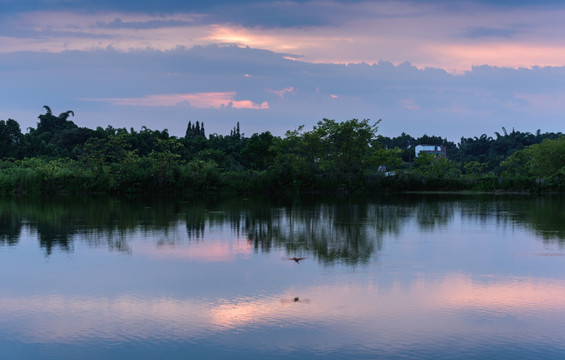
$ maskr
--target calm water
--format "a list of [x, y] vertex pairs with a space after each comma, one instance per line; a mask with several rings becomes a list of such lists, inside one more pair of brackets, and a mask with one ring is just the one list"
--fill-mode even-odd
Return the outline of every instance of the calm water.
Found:
[[[246, 199], [206, 202], [131, 202], [108, 199], [63, 201], [0, 200], [0, 359], [266, 359], [311, 358], [340, 359], [565, 359], [565, 199], [508, 197], [430, 197], [414, 196], [359, 200], [272, 202]], [[305, 257], [299, 263], [290, 257]]]

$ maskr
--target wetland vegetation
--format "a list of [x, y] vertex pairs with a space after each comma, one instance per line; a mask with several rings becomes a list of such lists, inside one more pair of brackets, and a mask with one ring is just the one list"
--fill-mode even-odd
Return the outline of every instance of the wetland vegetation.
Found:
[[[188, 121], [185, 137], [172, 136], [166, 130], [153, 130], [143, 127], [139, 130], [111, 127], [91, 129], [77, 126], [71, 119], [76, 114], [69, 110], [56, 116], [48, 106], [44, 106], [45, 112], [39, 116], [37, 126], [22, 133], [19, 123], [14, 119], [0, 120], [0, 194], [143, 194], [167, 193], [191, 196], [222, 193], [247, 194], [292, 195], [310, 193], [372, 193], [418, 191], [512, 191], [536, 193], [565, 191], [565, 138], [562, 133], [523, 132], [503, 129], [493, 137], [484, 134], [479, 137], [461, 139], [457, 144], [439, 136], [426, 135], [416, 138], [404, 133], [392, 138], [378, 134], [378, 121], [352, 119], [341, 122], [324, 118], [310, 130], [300, 127], [280, 137], [267, 131], [246, 136], [237, 123], [228, 135], [206, 134], [204, 123]], [[414, 153], [415, 146], [421, 144], [446, 146], [447, 157]]]

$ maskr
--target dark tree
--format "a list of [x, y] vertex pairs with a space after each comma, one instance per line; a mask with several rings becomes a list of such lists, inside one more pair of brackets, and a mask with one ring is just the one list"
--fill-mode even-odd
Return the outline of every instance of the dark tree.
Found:
[[0, 123], [0, 155], [2, 158], [11, 157], [18, 157], [21, 145], [23, 144], [24, 138], [23, 134], [21, 133], [20, 126], [16, 121], [12, 119], [8, 119], [7, 121], [1, 120]]

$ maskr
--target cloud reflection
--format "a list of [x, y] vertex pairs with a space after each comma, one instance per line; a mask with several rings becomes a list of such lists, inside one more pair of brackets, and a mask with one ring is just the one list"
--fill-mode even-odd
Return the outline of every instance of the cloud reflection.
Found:
[[[336, 326], [361, 339], [377, 331], [384, 340], [402, 337], [427, 329], [421, 336], [429, 338], [451, 336], [455, 332], [466, 330], [460, 316], [472, 310], [499, 320], [509, 315], [517, 317], [522, 325], [527, 324], [530, 314], [535, 313], [535, 319], [549, 318], [565, 306], [565, 281], [530, 278], [497, 279], [488, 277], [477, 279], [453, 273], [439, 280], [418, 279], [409, 284], [395, 283], [391, 286], [349, 284], [345, 282], [299, 289], [287, 289], [282, 292], [265, 296], [225, 298], [210, 302], [204, 299], [156, 297], [152, 298], [129, 295], [113, 297], [51, 295], [35, 296], [3, 296], [0, 300], [0, 327], [7, 329], [22, 342], [66, 343], [96, 339], [128, 342], [135, 338], [149, 340], [198, 338], [222, 331], [241, 330], [250, 327]], [[285, 302], [284, 299], [293, 299], [299, 295], [308, 302]]]
[[561, 310], [565, 305], [565, 283], [560, 281], [546, 280], [541, 283], [539, 279], [531, 278], [511, 278], [503, 282], [496, 281], [488, 282], [473, 281], [461, 276], [447, 278], [437, 289], [438, 300], [446, 307], [451, 307], [468, 311], [475, 310], [483, 312], [487, 311], [493, 313], [528, 313], [542, 311]]
[[174, 244], [155, 247], [154, 244], [146, 243], [135, 245], [135, 252], [139, 255], [143, 254], [155, 258], [178, 259], [185, 259], [193, 261], [206, 262], [225, 262], [234, 261], [237, 257], [246, 256], [252, 253], [253, 249], [252, 245], [245, 240], [234, 239], [233, 241], [225, 241], [210, 239], [206, 241], [192, 244], [189, 246], [178, 246]]

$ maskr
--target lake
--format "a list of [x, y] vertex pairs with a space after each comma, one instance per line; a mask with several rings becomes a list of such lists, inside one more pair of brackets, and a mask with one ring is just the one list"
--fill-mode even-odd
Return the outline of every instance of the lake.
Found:
[[174, 199], [129, 201], [109, 198], [52, 200], [8, 199], [0, 200], [0, 359], [281, 359], [304, 358], [343, 359], [564, 359], [565, 351], [565, 198], [554, 196], [542, 197], [478, 195], [401, 195], [363, 199], [308, 199], [296, 200], [236, 199], [179, 201]]

